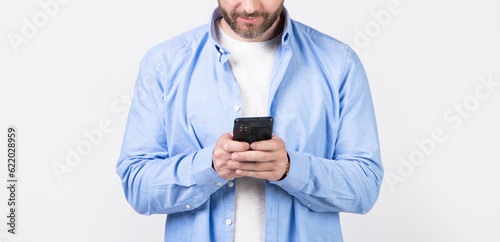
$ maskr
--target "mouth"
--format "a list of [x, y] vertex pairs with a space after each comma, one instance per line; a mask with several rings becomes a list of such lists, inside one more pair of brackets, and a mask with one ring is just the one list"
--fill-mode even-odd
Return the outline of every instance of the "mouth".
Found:
[[262, 17], [238, 17], [241, 21], [247, 24], [254, 24], [258, 22], [261, 18]]

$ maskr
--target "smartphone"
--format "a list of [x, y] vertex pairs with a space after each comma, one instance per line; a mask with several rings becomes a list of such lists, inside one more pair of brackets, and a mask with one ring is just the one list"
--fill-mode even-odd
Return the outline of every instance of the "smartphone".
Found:
[[233, 136], [233, 140], [246, 142], [251, 143], [257, 141], [263, 140], [267, 140], [272, 138], [273, 130], [273, 117], [247, 117], [245, 118], [236, 118], [234, 121]]

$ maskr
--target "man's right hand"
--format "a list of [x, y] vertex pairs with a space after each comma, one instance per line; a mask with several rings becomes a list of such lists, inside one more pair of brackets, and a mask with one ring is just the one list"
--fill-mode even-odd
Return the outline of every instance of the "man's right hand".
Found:
[[212, 158], [213, 162], [212, 166], [219, 176], [224, 179], [228, 180], [232, 180], [236, 178], [243, 177], [236, 174], [234, 169], [228, 168], [228, 163], [231, 158], [231, 154], [234, 152], [239, 152], [246, 151], [250, 149], [250, 145], [246, 142], [233, 141], [233, 134], [231, 131], [230, 133], [226, 133], [220, 136], [218, 140], [214, 149]]

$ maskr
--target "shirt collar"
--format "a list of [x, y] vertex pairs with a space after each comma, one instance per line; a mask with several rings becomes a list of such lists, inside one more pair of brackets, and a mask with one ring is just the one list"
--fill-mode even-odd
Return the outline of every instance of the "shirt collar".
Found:
[[[225, 51], [219, 43], [217, 39], [216, 30], [217, 25], [216, 27], [217, 22], [222, 16], [221, 12], [220, 11], [218, 6], [214, 11], [210, 19], [209, 26], [210, 31], [209, 32], [210, 37], [215, 45], [216, 50], [222, 55], [227, 52]], [[281, 16], [285, 18], [285, 24], [283, 34], [282, 33], [281, 45], [286, 46], [289, 40], [289, 38], [291, 30], [291, 20], [289, 16], [289, 14], [286, 8], [284, 6]]]

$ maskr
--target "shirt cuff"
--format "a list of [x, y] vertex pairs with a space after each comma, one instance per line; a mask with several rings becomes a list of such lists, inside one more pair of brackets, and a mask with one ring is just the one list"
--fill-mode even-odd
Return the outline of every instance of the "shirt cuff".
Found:
[[272, 181], [271, 184], [277, 185], [281, 187], [285, 190], [291, 193], [300, 191], [306, 186], [309, 180], [310, 168], [311, 162], [310, 157], [304, 154], [294, 151], [287, 151], [290, 158], [290, 164], [288, 176], [282, 180], [278, 181]]

